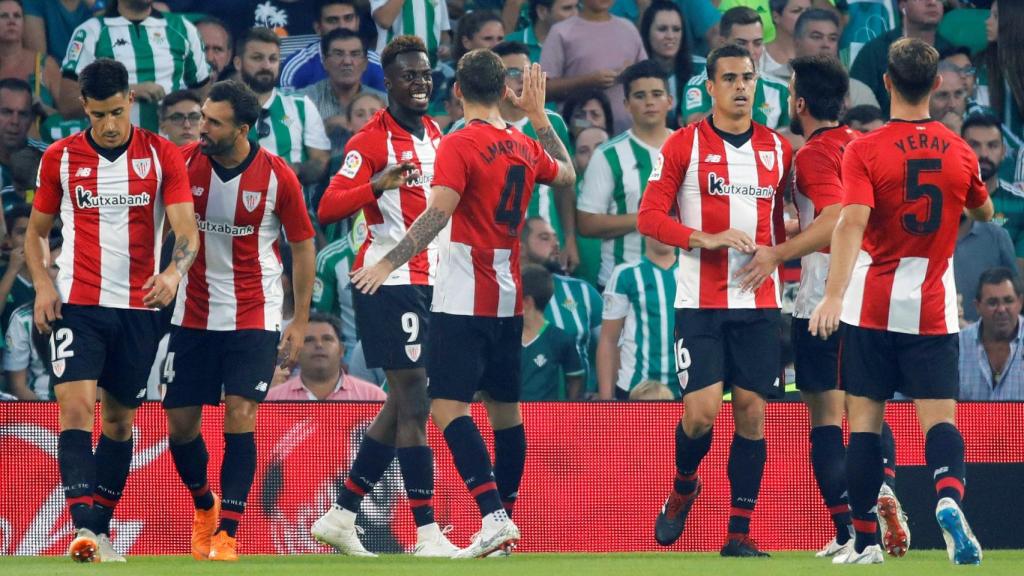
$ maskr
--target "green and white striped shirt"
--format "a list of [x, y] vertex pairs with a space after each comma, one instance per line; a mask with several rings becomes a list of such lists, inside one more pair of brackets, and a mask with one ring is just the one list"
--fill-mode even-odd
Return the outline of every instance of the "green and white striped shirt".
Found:
[[[557, 208], [557, 204], [553, 190], [550, 186], [537, 183], [526, 212], [526, 218], [541, 217], [551, 225], [558, 235], [561, 244], [564, 245], [564, 234]], [[560, 114], [554, 111], [546, 110], [547, 117], [555, 132], [562, 141], [571, 156], [572, 150], [567, 126]], [[530, 138], [537, 139], [536, 130], [525, 116], [517, 122], [508, 122]], [[449, 129], [448, 134], [465, 127], [464, 119], [460, 119]]]
[[602, 312], [602, 300], [599, 292], [588, 282], [572, 277], [560, 275], [553, 275], [554, 291], [544, 313], [546, 319], [574, 339], [584, 369], [587, 389], [596, 389], [596, 374], [590, 354], [592, 345], [596, 343], [597, 332], [601, 324]]
[[[276, 88], [263, 106], [264, 114], [269, 120], [262, 119], [252, 126], [249, 135], [250, 140], [257, 140], [260, 146], [291, 163], [301, 163], [308, 159], [306, 147], [330, 151], [331, 145], [325, 131], [321, 117], [314, 104], [306, 96], [294, 94], [284, 94]], [[259, 138], [259, 125], [268, 120], [271, 128], [265, 137]]]
[[[130, 84], [157, 83], [168, 93], [181, 89], [198, 87], [207, 81], [210, 73], [200, 37], [194, 25], [179, 14], [154, 12], [140, 23], [134, 23], [121, 16], [90, 18], [75, 29], [62, 64], [63, 77], [77, 79], [83, 69], [98, 58], [111, 58], [123, 63], [128, 71]], [[132, 108], [132, 123], [156, 133], [159, 129], [158, 104], [136, 101]]]
[[[788, 99], [789, 95], [788, 86], [766, 78], [759, 75], [756, 85], [752, 114], [753, 121], [773, 129], [788, 127], [790, 122]], [[706, 89], [707, 73], [706, 68], [687, 82], [685, 93], [680, 103], [682, 112], [681, 120], [685, 121], [690, 115], [698, 113], [707, 114], [712, 108], [712, 100]]]
[[338, 316], [342, 323], [342, 336], [346, 351], [346, 356], [354, 349], [357, 341], [356, 329], [349, 275], [355, 256], [347, 236], [341, 238], [328, 244], [317, 254], [315, 265], [316, 274], [313, 287], [312, 304], [314, 309], [321, 312]]
[[26, 371], [26, 382], [28, 386], [40, 400], [50, 400], [54, 398], [51, 388], [49, 374], [42, 358], [32, 342], [33, 316], [33, 301], [19, 306], [11, 315], [5, 338], [6, 348], [3, 355], [3, 367], [6, 372]]
[[[442, 32], [451, 31], [451, 26], [446, 2], [442, 0], [404, 0], [402, 8], [389, 29], [377, 25], [377, 41], [376, 52], [382, 53], [386, 45], [395, 37], [401, 35], [414, 35], [420, 37], [426, 45], [431, 63], [437, 63], [437, 51], [440, 44]], [[371, 14], [386, 4], [389, 0], [370, 0], [370, 10]]]
[[675, 273], [678, 263], [674, 263], [669, 269], [662, 269], [645, 257], [641, 257], [640, 262], [620, 265], [615, 268], [604, 293], [603, 319], [608, 320], [626, 319], [619, 343], [620, 357], [617, 387], [627, 392], [645, 380], [658, 380], [669, 386], [676, 398], [681, 397], [673, 355], [674, 321], [674, 304], [676, 288]]
[[[585, 173], [577, 203], [577, 209], [584, 212], [601, 215], [613, 215], [634, 214], [638, 212], [640, 200], [660, 151], [637, 138], [631, 129], [603, 144], [595, 151]], [[643, 236], [635, 231], [623, 236], [602, 240], [601, 266], [598, 277], [599, 285], [607, 285], [614, 267], [620, 264], [638, 262], [643, 252]]]

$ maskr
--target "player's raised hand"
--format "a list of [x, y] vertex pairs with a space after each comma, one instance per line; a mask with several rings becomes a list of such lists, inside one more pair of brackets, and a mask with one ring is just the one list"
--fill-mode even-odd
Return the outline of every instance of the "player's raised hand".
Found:
[[734, 279], [740, 283], [741, 291], [755, 292], [760, 286], [781, 264], [775, 249], [770, 246], [757, 246], [754, 254], [750, 261], [734, 273]]
[[360, 268], [350, 272], [351, 282], [354, 288], [365, 294], [374, 294], [377, 290], [387, 279], [393, 271], [395, 269], [386, 258], [383, 258], [373, 266]]
[[811, 334], [825, 340], [838, 330], [840, 322], [840, 318], [842, 310], [842, 300], [834, 297], [825, 296], [817, 306], [811, 316], [808, 328]]
[[62, 302], [60, 296], [54, 287], [52, 283], [39, 283], [36, 288], [33, 319], [36, 327], [42, 334], [49, 334], [52, 329], [52, 323], [56, 320], [62, 318], [61, 311]]
[[510, 90], [508, 96], [513, 104], [528, 114], [544, 114], [545, 104], [546, 74], [538, 63], [534, 63], [524, 68], [522, 93], [518, 96]]
[[144, 291], [148, 291], [143, 300], [143, 304], [150, 308], [162, 308], [167, 306], [174, 300], [181, 277], [178, 273], [175, 267], [171, 266], [165, 271], [151, 277], [147, 280], [143, 287]]
[[742, 231], [733, 229], [728, 229], [724, 231], [716, 234], [709, 234], [701, 233], [699, 237], [699, 245], [695, 247], [713, 250], [725, 248], [732, 248], [747, 253], [754, 253], [756, 245], [749, 235]]
[[383, 171], [379, 174], [371, 181], [374, 192], [379, 194], [387, 190], [396, 189], [403, 185], [410, 185], [419, 178], [421, 174], [414, 164], [410, 162], [402, 162], [391, 167]]
[[298, 359], [299, 353], [304, 343], [306, 329], [308, 324], [305, 322], [293, 321], [283, 332], [278, 348], [277, 364], [279, 368], [289, 371], [294, 367]]

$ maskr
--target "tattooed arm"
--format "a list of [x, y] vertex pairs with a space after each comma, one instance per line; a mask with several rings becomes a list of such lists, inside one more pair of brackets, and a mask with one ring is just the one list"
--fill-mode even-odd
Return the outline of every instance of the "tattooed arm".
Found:
[[175, 235], [175, 244], [170, 265], [161, 273], [150, 278], [142, 288], [148, 292], [143, 300], [144, 305], [154, 308], [162, 308], [171, 303], [175, 297], [179, 281], [185, 276], [196, 257], [199, 246], [199, 236], [192, 202], [184, 202], [166, 205], [166, 214], [172, 230]]
[[429, 244], [447, 224], [461, 197], [455, 190], [442, 186], [434, 186], [426, 209], [415, 221], [399, 244], [374, 265], [354, 270], [351, 274], [353, 286], [365, 294], [373, 294], [388, 278], [392, 272], [407, 262], [415, 255], [426, 249]]
[[545, 115], [540, 127], [537, 123], [533, 123], [537, 135], [537, 139], [545, 150], [558, 164], [558, 173], [556, 177], [549, 185], [556, 187], [575, 186], [576, 180], [575, 169], [564, 144], [558, 136]]
[[537, 135], [537, 139], [544, 149], [558, 164], [558, 173], [555, 179], [548, 183], [554, 188], [575, 185], [576, 175], [571, 159], [565, 146], [553, 128], [547, 116], [545, 105], [546, 76], [541, 69], [540, 65], [536, 63], [526, 67], [523, 71], [523, 88], [521, 94], [517, 95], [511, 90], [507, 92], [507, 97], [513, 105], [525, 111]]

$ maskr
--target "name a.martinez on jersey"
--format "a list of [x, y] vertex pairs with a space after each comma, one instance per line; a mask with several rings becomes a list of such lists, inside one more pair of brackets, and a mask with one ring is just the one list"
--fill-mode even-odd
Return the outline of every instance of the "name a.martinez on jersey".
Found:
[[255, 227], [251, 225], [239, 226], [229, 224], [212, 222], [203, 219], [196, 213], [196, 220], [198, 229], [202, 232], [238, 237], [251, 235], [255, 233]]
[[708, 173], [708, 194], [719, 196], [741, 196], [759, 198], [770, 198], [774, 197], [775, 191], [775, 187], [770, 185], [766, 186], [759, 186], [755, 184], [736, 184], [726, 183], [725, 179], [712, 172]]
[[106, 206], [115, 207], [133, 207], [150, 205], [151, 197], [149, 193], [143, 193], [134, 195], [110, 194], [102, 195], [85, 188], [84, 186], [79, 185], [75, 187], [75, 198], [78, 207], [82, 209], [95, 209]]

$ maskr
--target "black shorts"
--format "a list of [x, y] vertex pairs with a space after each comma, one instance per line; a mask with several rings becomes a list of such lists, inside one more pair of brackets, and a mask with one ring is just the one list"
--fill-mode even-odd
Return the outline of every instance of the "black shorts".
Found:
[[834, 333], [826, 341], [809, 333], [809, 320], [793, 317], [791, 325], [791, 340], [794, 358], [796, 385], [801, 392], [822, 392], [839, 389], [838, 368], [839, 333]]
[[430, 398], [471, 402], [476, 391], [485, 391], [494, 401], [514, 403], [520, 401], [523, 316], [495, 318], [432, 313], [427, 369], [428, 381], [428, 394]]
[[359, 339], [362, 343], [367, 367], [387, 370], [420, 368], [425, 366], [427, 334], [429, 323], [429, 313], [433, 290], [432, 286], [412, 285], [383, 285], [372, 295], [366, 295], [353, 288], [353, 302]]
[[186, 328], [174, 326], [171, 331], [166, 358], [161, 371], [161, 381], [167, 386], [162, 406], [169, 408], [220, 404], [222, 394], [239, 396], [260, 402], [265, 398], [274, 374], [277, 361], [277, 347], [280, 336], [277, 331], [255, 330], [217, 331]]
[[94, 380], [120, 403], [131, 408], [137, 407], [145, 400], [148, 377], [154, 361], [160, 337], [160, 315], [158, 311], [64, 304], [61, 309], [62, 317], [54, 322], [49, 344], [50, 366], [56, 384], [85, 380]]
[[724, 382], [726, 388], [737, 387], [755, 392], [766, 398], [781, 398], [784, 392], [780, 384], [781, 316], [779, 309], [676, 309], [675, 326], [675, 355], [679, 380], [683, 395], [700, 390], [718, 382]]
[[959, 334], [935, 335], [917, 335], [863, 328], [842, 323], [840, 337], [840, 386], [849, 394], [881, 401], [891, 399], [896, 391], [912, 399], [956, 399], [959, 395]]

